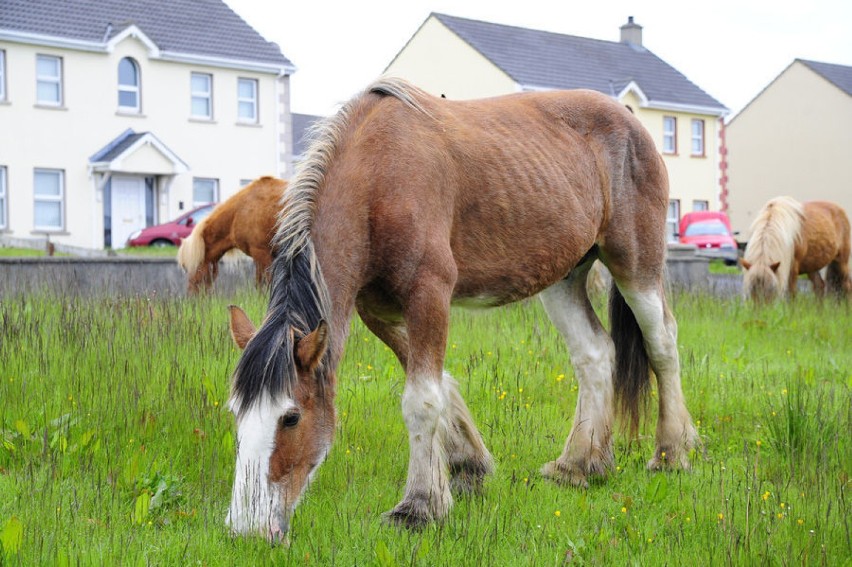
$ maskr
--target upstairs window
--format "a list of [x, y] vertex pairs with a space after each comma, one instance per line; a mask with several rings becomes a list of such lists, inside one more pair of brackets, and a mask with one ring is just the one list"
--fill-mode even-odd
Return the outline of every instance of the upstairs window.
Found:
[[6, 89], [6, 55], [4, 50], [0, 50], [0, 102], [7, 100]]
[[119, 110], [124, 112], [139, 113], [141, 110], [140, 97], [140, 73], [138, 64], [131, 58], [125, 57], [119, 62], [118, 69], [118, 104]]
[[63, 101], [62, 84], [62, 61], [61, 57], [42, 55], [37, 55], [37, 67], [36, 71], [37, 89], [36, 100], [39, 105], [54, 106], [61, 106]]
[[692, 119], [691, 124], [691, 156], [705, 156], [704, 131], [704, 120], [698, 119]]
[[670, 116], [663, 116], [663, 147], [662, 152], [666, 154], [677, 154], [677, 122], [676, 117]]
[[34, 229], [39, 230], [46, 230], [51, 231], [64, 229], [64, 172], [59, 170], [36, 169], [34, 173]]
[[238, 91], [237, 95], [238, 105], [238, 119], [240, 122], [253, 123], [258, 123], [258, 82], [254, 79], [239, 78], [238, 81]]
[[709, 211], [709, 202], [706, 200], [693, 200], [693, 211]]
[[192, 118], [212, 120], [212, 75], [199, 73], [191, 73], [191, 114]]
[[210, 203], [218, 202], [218, 180], [209, 178], [193, 178], [193, 207], [198, 207]]

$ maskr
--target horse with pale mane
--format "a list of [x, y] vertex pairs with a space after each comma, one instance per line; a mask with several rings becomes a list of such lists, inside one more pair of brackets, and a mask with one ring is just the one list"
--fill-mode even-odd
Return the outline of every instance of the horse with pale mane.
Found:
[[[813, 201], [801, 203], [791, 197], [783, 196], [770, 200], [760, 211], [751, 226], [751, 235], [740, 263], [744, 269], [743, 292], [746, 298], [758, 301], [769, 301], [779, 297], [795, 297], [797, 290], [797, 279], [800, 274], [807, 274], [818, 297], [823, 297], [827, 291], [839, 298], [849, 297], [852, 292], [852, 280], [850, 276], [850, 222], [844, 210], [837, 204], [825, 201]], [[825, 281], [819, 271], [824, 269], [826, 273]]]
[[[579, 388], [573, 426], [560, 455], [541, 469], [543, 477], [582, 488], [614, 467], [613, 432], [616, 412], [624, 414], [634, 435], [653, 369], [657, 380], [659, 403], [655, 450], [648, 469], [687, 468], [689, 452], [697, 438], [681, 389], [676, 326], [664, 293], [668, 183], [666, 169], [649, 133], [628, 110], [604, 94], [584, 90], [525, 93], [462, 102], [434, 97], [401, 80], [386, 78], [374, 83], [315, 128], [307, 154], [283, 198], [268, 308], [259, 330], [238, 307], [231, 308], [231, 335], [244, 350], [233, 374], [230, 406], [235, 416], [238, 442], [233, 490], [227, 522], [234, 533], [257, 533], [273, 540], [286, 539], [293, 510], [331, 446], [335, 425], [336, 374], [354, 313], [395, 353], [406, 375], [401, 404], [409, 442], [409, 474], [401, 501], [384, 517], [392, 523], [412, 528], [447, 517], [456, 494], [479, 490], [494, 462], [455, 381], [443, 368], [452, 303], [483, 307], [503, 305], [539, 294], [547, 313], [568, 344]], [[601, 259], [613, 276], [610, 303], [611, 332], [607, 333], [590, 304], [584, 283], [595, 259]]]
[[177, 260], [188, 276], [188, 291], [192, 294], [211, 287], [218, 274], [218, 265], [220, 260], [234, 254], [242, 253], [252, 258], [255, 264], [255, 281], [260, 288], [269, 282], [269, 267], [272, 262], [272, 245], [280, 202], [288, 182], [269, 176], [265, 176], [255, 180], [220, 204], [194, 228], [188, 237], [184, 239], [178, 251]]

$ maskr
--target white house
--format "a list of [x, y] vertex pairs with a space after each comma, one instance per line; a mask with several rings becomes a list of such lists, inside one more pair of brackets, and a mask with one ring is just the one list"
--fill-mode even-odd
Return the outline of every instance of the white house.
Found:
[[96, 3], [61, 0], [3, 0], [0, 9], [0, 234], [18, 238], [49, 237], [52, 242], [87, 248], [121, 247], [133, 230], [171, 219], [194, 206], [227, 198], [248, 180], [267, 174], [290, 177], [294, 139], [291, 131], [289, 77], [296, 69], [275, 44], [265, 40], [221, 0], [103, 0]]

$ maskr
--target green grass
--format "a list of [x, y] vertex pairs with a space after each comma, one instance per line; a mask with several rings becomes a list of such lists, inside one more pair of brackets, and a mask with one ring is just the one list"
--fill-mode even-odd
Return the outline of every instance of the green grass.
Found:
[[[42, 257], [47, 256], [46, 251], [42, 249], [35, 249], [19, 248], [0, 246], [0, 257]], [[55, 256], [68, 256], [68, 254], [60, 253], [56, 252]]]
[[808, 297], [757, 311], [737, 300], [678, 294], [671, 303], [678, 320], [684, 392], [704, 445], [692, 455], [693, 472], [653, 474], [643, 468], [653, 451], [653, 418], [633, 444], [617, 435], [615, 471], [586, 491], [558, 486], [539, 477], [539, 466], [559, 455], [571, 425], [578, 387], [563, 343], [535, 301], [485, 312], [454, 311], [446, 367], [457, 379], [498, 466], [479, 496], [458, 499], [447, 521], [416, 533], [385, 526], [380, 518], [403, 494], [408, 454], [399, 401], [403, 386], [400, 367], [387, 348], [355, 321], [339, 373], [338, 400], [339, 425], [335, 445], [294, 517], [291, 548], [273, 548], [258, 539], [231, 539], [223, 524], [230, 497], [234, 460], [233, 420], [226, 408], [230, 374], [239, 356], [227, 333], [227, 303], [239, 302], [256, 321], [262, 317], [266, 298], [249, 291], [237, 298], [157, 299], [78, 299], [63, 297], [21, 297], [0, 304], [0, 564], [171, 565], [299, 564], [318, 565], [495, 565], [632, 564], [850, 564], [850, 468], [852, 461], [852, 313], [848, 305], [818, 304]]
[[137, 247], [126, 247], [115, 251], [118, 255], [125, 256], [160, 257], [175, 257], [177, 253], [178, 247], [174, 246], [141, 246]]

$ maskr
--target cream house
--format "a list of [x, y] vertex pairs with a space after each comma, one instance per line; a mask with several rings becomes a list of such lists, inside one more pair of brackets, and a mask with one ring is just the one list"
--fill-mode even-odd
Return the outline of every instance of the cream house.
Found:
[[852, 168], [849, 161], [852, 156], [852, 67], [797, 59], [755, 97], [727, 126], [728, 150], [728, 185], [730, 189], [730, 216], [733, 228], [747, 239], [752, 221], [766, 202], [775, 196], [788, 195], [801, 201], [821, 199], [837, 202], [852, 216]]
[[245, 181], [266, 174], [289, 177], [292, 159], [289, 78], [295, 68], [274, 43], [267, 42], [221, 0], [101, 0], [97, 3], [56, 0], [4, 0], [0, 16], [0, 234], [18, 238], [49, 237], [52, 242], [85, 248], [122, 247], [131, 231], [168, 220], [200, 204], [225, 199]]
[[387, 67], [384, 73], [405, 78], [434, 94], [459, 99], [479, 98], [522, 91], [586, 88], [603, 92], [630, 107], [654, 137], [667, 165], [670, 177], [669, 237], [674, 240], [680, 214], [694, 210], [725, 210], [725, 196], [720, 190], [722, 154], [719, 132], [726, 108], [642, 45], [642, 28], [630, 18], [621, 28], [620, 41], [614, 42], [559, 34], [485, 22], [432, 13]]

